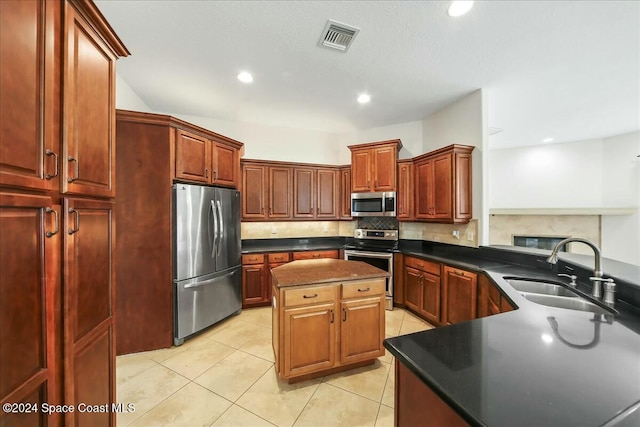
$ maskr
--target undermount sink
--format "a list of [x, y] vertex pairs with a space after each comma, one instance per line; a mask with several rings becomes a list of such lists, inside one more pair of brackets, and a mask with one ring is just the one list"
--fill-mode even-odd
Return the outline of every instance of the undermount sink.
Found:
[[612, 312], [591, 302], [579, 297], [568, 297], [552, 295], [548, 295], [537, 293], [527, 293], [523, 292], [522, 295], [529, 301], [539, 304], [552, 307], [591, 312], [597, 314], [611, 314]]
[[525, 279], [513, 278], [506, 281], [515, 289], [520, 292], [548, 295], [571, 297], [573, 298], [578, 297], [578, 294], [569, 289], [560, 285], [546, 282], [543, 282]]

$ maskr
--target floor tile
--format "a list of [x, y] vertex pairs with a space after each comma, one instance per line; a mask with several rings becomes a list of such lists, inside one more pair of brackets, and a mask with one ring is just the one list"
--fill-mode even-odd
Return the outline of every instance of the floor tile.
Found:
[[240, 347], [240, 350], [268, 361], [275, 362], [274, 352], [272, 344], [272, 331], [269, 329], [261, 332], [252, 339]]
[[241, 320], [239, 320], [223, 328], [215, 333], [208, 335], [208, 338], [215, 341], [237, 349], [257, 336], [268, 328]]
[[242, 320], [246, 322], [255, 324], [259, 326], [266, 327], [270, 329], [272, 328], [272, 310], [271, 305], [267, 307], [263, 307], [247, 309], [243, 310], [241, 314]]
[[395, 366], [392, 364], [390, 367], [390, 371], [385, 386], [381, 402], [382, 404], [392, 408], [394, 407], [394, 402], [395, 380]]
[[293, 424], [319, 385], [321, 379], [306, 381], [291, 385], [284, 381], [278, 379], [275, 368], [271, 368], [243, 395], [237, 400], [236, 404], [268, 421], [281, 427], [287, 427]]
[[212, 427], [271, 427], [275, 425], [236, 405], [232, 405], [227, 411], [212, 424]]
[[318, 388], [300, 415], [295, 424], [295, 427], [314, 427], [323, 426], [340, 427], [373, 426], [375, 422], [379, 407], [377, 403], [326, 383], [322, 383]]
[[385, 311], [385, 335], [388, 337], [398, 336], [400, 329], [404, 316], [404, 310], [395, 309], [392, 311]]
[[249, 354], [237, 350], [220, 361], [201, 375], [195, 379], [195, 382], [229, 400], [234, 402], [250, 387], [269, 369], [273, 366], [273, 363], [267, 361]]
[[116, 359], [116, 373], [117, 385], [119, 386], [130, 380], [137, 375], [152, 367], [157, 366], [156, 362], [139, 353], [128, 355], [118, 356]]
[[400, 335], [401, 335], [428, 330], [433, 328], [432, 326], [419, 320], [413, 320], [415, 319], [405, 317], [400, 330]]
[[394, 409], [384, 405], [380, 405], [375, 425], [375, 427], [394, 427]]
[[116, 402], [126, 405], [131, 403], [135, 405], [135, 412], [121, 413], [117, 413], [117, 425], [121, 427], [129, 424], [159, 403], [174, 393], [188, 383], [188, 379], [169, 369], [161, 365], [157, 365], [140, 373], [131, 380], [124, 383], [118, 386], [116, 392]]
[[161, 362], [166, 367], [173, 370], [190, 379], [194, 379], [221, 360], [233, 352], [234, 348], [206, 339], [194, 344], [190, 343], [186, 350], [178, 353]]
[[363, 367], [335, 374], [325, 377], [324, 382], [367, 398], [380, 403], [383, 393], [389, 371], [390, 365], [376, 360], [373, 365]]
[[173, 346], [169, 348], [160, 349], [137, 353], [138, 355], [142, 355], [156, 362], [161, 362], [172, 356], [185, 350], [184, 344], [183, 346]]
[[168, 398], [157, 405], [155, 407], [132, 423], [132, 426], [161, 426], [184, 427], [195, 427], [200, 426], [205, 427], [209, 426], [232, 405], [232, 403], [199, 385], [193, 383], [189, 383]]

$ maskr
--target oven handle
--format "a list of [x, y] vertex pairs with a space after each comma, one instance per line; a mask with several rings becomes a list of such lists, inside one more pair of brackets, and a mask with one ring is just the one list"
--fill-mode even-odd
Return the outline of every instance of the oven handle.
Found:
[[373, 258], [388, 259], [392, 259], [393, 257], [393, 253], [369, 252], [365, 251], [361, 251], [345, 250], [345, 258], [351, 255], [360, 256], [365, 256]]

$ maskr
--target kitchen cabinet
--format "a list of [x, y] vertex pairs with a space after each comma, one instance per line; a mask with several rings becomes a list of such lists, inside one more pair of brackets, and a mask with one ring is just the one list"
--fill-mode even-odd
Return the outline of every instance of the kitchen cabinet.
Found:
[[276, 277], [273, 290], [275, 298], [273, 306], [273, 342], [276, 359], [276, 368], [281, 378], [298, 380], [326, 374], [337, 369], [343, 369], [363, 363], [370, 363], [376, 358], [384, 354], [383, 342], [385, 326], [384, 296], [385, 278], [333, 282], [320, 285], [303, 285], [280, 288]]
[[[183, 129], [176, 129], [175, 144], [175, 178], [184, 181], [237, 188], [239, 184], [239, 155], [240, 143], [210, 132], [208, 137]], [[224, 143], [213, 140], [210, 138], [226, 138]]]
[[268, 217], [274, 219], [290, 219], [292, 215], [292, 169], [288, 167], [269, 166], [268, 173], [269, 178], [267, 187], [268, 189]]
[[339, 168], [340, 180], [340, 189], [339, 193], [340, 199], [340, 209], [339, 216], [341, 220], [351, 220], [351, 184], [352, 180], [351, 175], [351, 166], [342, 166]]
[[414, 202], [414, 191], [413, 160], [403, 160], [398, 162], [398, 182], [397, 201], [396, 214], [399, 221], [404, 220], [414, 220], [414, 214], [413, 210]]
[[249, 220], [253, 219], [260, 220], [274, 219], [287, 220], [291, 218], [292, 202], [292, 168], [287, 166], [270, 165], [248, 161], [243, 161], [241, 165], [242, 175], [242, 220]]
[[510, 311], [514, 309], [511, 303], [507, 297], [503, 295], [496, 285], [485, 275], [483, 274], [478, 276], [477, 317], [479, 318]]
[[242, 162], [241, 164], [242, 174], [242, 220], [253, 219], [265, 220], [268, 216], [268, 211], [265, 210], [266, 200], [265, 196], [267, 187], [266, 167], [262, 165]]
[[245, 258], [243, 255], [242, 274], [242, 302], [243, 308], [269, 303], [267, 283], [267, 268], [264, 262], [264, 255], [254, 257], [261, 259], [259, 263], [247, 264], [244, 262]]
[[313, 168], [301, 167], [293, 167], [294, 181], [294, 204], [293, 217], [304, 219], [338, 219], [338, 205], [339, 201], [338, 194], [338, 177], [336, 169]]
[[[200, 165], [206, 165], [206, 141], [226, 141], [225, 146], [232, 147], [235, 153], [242, 153], [242, 143], [228, 139], [220, 135], [170, 116], [122, 110], [116, 110], [117, 182], [118, 196], [115, 208], [118, 224], [116, 228], [116, 239], [118, 243], [115, 248], [117, 291], [115, 298], [116, 308], [116, 349], [119, 355], [171, 347], [173, 343], [173, 323], [172, 184], [176, 181], [194, 181], [176, 175], [178, 135], [182, 135], [183, 142], [194, 140], [194, 157]], [[202, 186], [210, 183], [201, 181]], [[210, 180], [213, 175], [209, 169]]]
[[442, 324], [453, 324], [470, 320], [475, 319], [477, 310], [477, 274], [472, 272], [444, 265], [443, 270]]
[[434, 427], [446, 426], [451, 427], [466, 427], [470, 425], [462, 419], [448, 404], [397, 359], [395, 363], [395, 397], [396, 407], [394, 413], [394, 425], [398, 427], [411, 427], [415, 426]]
[[398, 152], [401, 148], [401, 144], [400, 140], [391, 140], [365, 144], [353, 145], [348, 147], [351, 151], [352, 160], [351, 164], [352, 170], [352, 192], [369, 192], [396, 191], [397, 166], [396, 165]]
[[[0, 1], [1, 104], [0, 109], [0, 226], [1, 230], [0, 267], [0, 401], [76, 405], [81, 402], [104, 405], [115, 401], [114, 281], [115, 219], [113, 200], [116, 194], [115, 119], [115, 60], [130, 54], [92, 2], [83, 0], [51, 1]], [[63, 414], [0, 414], [0, 425], [115, 425], [115, 413], [75, 413]]]
[[427, 320], [435, 324], [439, 324], [441, 320], [441, 287], [440, 264], [405, 255], [404, 260], [404, 281], [405, 305], [415, 311]]
[[471, 154], [474, 147], [458, 145], [452, 145], [414, 158], [414, 169], [415, 219], [434, 222], [455, 223], [468, 223], [472, 216]]
[[338, 259], [339, 257], [339, 250], [331, 250], [309, 251], [303, 251], [293, 252], [293, 261], [298, 260], [319, 259], [323, 258]]
[[[0, 249], [0, 348], [0, 401], [5, 402], [22, 402], [40, 405], [44, 403], [62, 404], [62, 345], [61, 262], [61, 208], [54, 204], [51, 196], [27, 194], [15, 194], [0, 191], [0, 234], [2, 238]], [[16, 414], [0, 413], [0, 422], [5, 425], [60, 425], [60, 414], [48, 416], [37, 411], [33, 414]]]

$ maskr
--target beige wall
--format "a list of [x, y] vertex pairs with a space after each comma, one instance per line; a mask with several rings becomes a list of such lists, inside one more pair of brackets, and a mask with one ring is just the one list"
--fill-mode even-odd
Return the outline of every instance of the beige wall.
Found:
[[[513, 235], [527, 235], [553, 237], [565, 236], [585, 238], [600, 246], [601, 236], [599, 215], [490, 215], [490, 245], [513, 245]], [[568, 251], [572, 252], [593, 255], [592, 251], [588, 246], [578, 243], [569, 245]]]
[[[399, 237], [402, 239], [407, 239], [431, 241], [445, 243], [462, 246], [478, 247], [478, 221], [474, 219], [467, 224], [437, 224], [418, 222], [401, 222], [399, 225], [400, 230]], [[453, 231], [458, 231], [459, 239], [453, 235]]]

